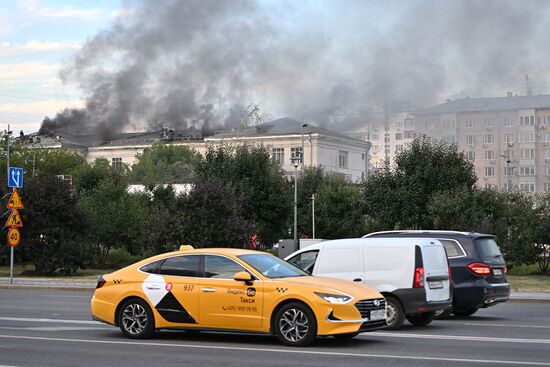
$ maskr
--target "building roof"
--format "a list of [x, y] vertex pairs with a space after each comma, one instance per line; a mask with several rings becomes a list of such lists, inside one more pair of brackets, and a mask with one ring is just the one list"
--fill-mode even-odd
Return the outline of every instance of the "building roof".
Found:
[[[269, 136], [292, 135], [301, 135], [302, 131], [302, 122], [287, 117], [275, 120], [266, 123], [260, 124], [242, 129], [235, 129], [228, 131], [222, 131], [206, 139], [218, 139], [239, 138]], [[353, 137], [349, 135], [342, 134], [334, 131], [319, 127], [309, 123], [303, 129], [303, 134], [320, 134], [322, 135], [338, 137], [358, 142], [365, 143], [365, 141]]]
[[501, 97], [479, 98], [467, 98], [451, 101], [428, 108], [417, 110], [412, 114], [416, 115], [449, 113], [470, 112], [479, 112], [496, 111], [541, 108], [550, 108], [550, 95], [538, 95], [536, 96], [517, 96]]

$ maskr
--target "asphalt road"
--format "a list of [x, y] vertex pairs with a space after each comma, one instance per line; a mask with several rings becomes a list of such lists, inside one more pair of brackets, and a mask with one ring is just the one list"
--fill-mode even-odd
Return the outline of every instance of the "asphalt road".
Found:
[[550, 303], [509, 303], [482, 310], [470, 318], [439, 320], [423, 328], [408, 325], [396, 332], [384, 331], [365, 333], [349, 341], [340, 341], [330, 338], [321, 339], [311, 348], [291, 348], [280, 345], [275, 338], [265, 336], [213, 333], [160, 332], [154, 339], [139, 341], [124, 338], [117, 328], [91, 321], [89, 311], [90, 291], [79, 291], [0, 289], [0, 366], [173, 366], [307, 366], [487, 366], [550, 366]]

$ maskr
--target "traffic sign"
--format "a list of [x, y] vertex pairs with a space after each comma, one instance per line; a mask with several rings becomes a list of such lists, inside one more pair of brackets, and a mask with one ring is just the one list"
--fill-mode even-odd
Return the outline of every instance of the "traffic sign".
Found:
[[12, 193], [8, 202], [7, 208], [10, 209], [24, 209], [24, 205], [23, 204], [20, 196], [16, 188], [15, 190], [15, 187]]
[[6, 222], [5, 226], [8, 227], [23, 227], [23, 224], [20, 216], [17, 209], [13, 209], [10, 214]]
[[22, 188], [23, 186], [23, 168], [11, 167], [9, 167], [8, 172], [8, 186], [14, 188]]
[[11, 228], [8, 232], [7, 237], [8, 245], [11, 247], [16, 247], [19, 245], [21, 238], [19, 230], [16, 228]]

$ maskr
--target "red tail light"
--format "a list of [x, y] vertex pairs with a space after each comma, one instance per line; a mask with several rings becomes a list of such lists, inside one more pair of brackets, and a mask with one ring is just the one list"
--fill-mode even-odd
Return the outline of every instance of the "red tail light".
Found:
[[467, 266], [469, 270], [473, 273], [477, 275], [483, 276], [490, 275], [492, 271], [489, 265], [483, 263], [479, 263], [475, 262], [477, 263], [472, 263]]
[[452, 271], [450, 265], [448, 268], [448, 272], [449, 282], [452, 278]]
[[99, 276], [97, 280], [97, 284], [96, 289], [98, 289], [102, 287], [106, 284], [107, 281], [101, 276]]
[[413, 288], [424, 288], [424, 269], [421, 267], [415, 269], [414, 280], [413, 284]]

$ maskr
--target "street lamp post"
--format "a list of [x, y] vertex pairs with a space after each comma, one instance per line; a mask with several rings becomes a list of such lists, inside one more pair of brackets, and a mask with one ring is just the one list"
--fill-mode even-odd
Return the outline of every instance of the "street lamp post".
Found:
[[507, 178], [508, 176], [507, 182], [508, 180], [507, 188], [507, 192], [510, 192], [511, 190], [511, 169], [510, 165], [512, 161], [510, 157], [508, 156], [502, 155], [500, 156], [506, 159], [507, 167]]
[[304, 156], [305, 158], [304, 149], [304, 128], [308, 126], [308, 124], [306, 124], [302, 123], [301, 130], [301, 167], [303, 172], [304, 166]]
[[298, 250], [299, 248], [298, 244], [297, 229], [297, 189], [298, 171], [298, 167], [300, 163], [301, 154], [296, 154], [291, 160], [293, 165], [295, 169], [294, 186], [294, 232], [293, 230], [294, 236], [294, 251]]

